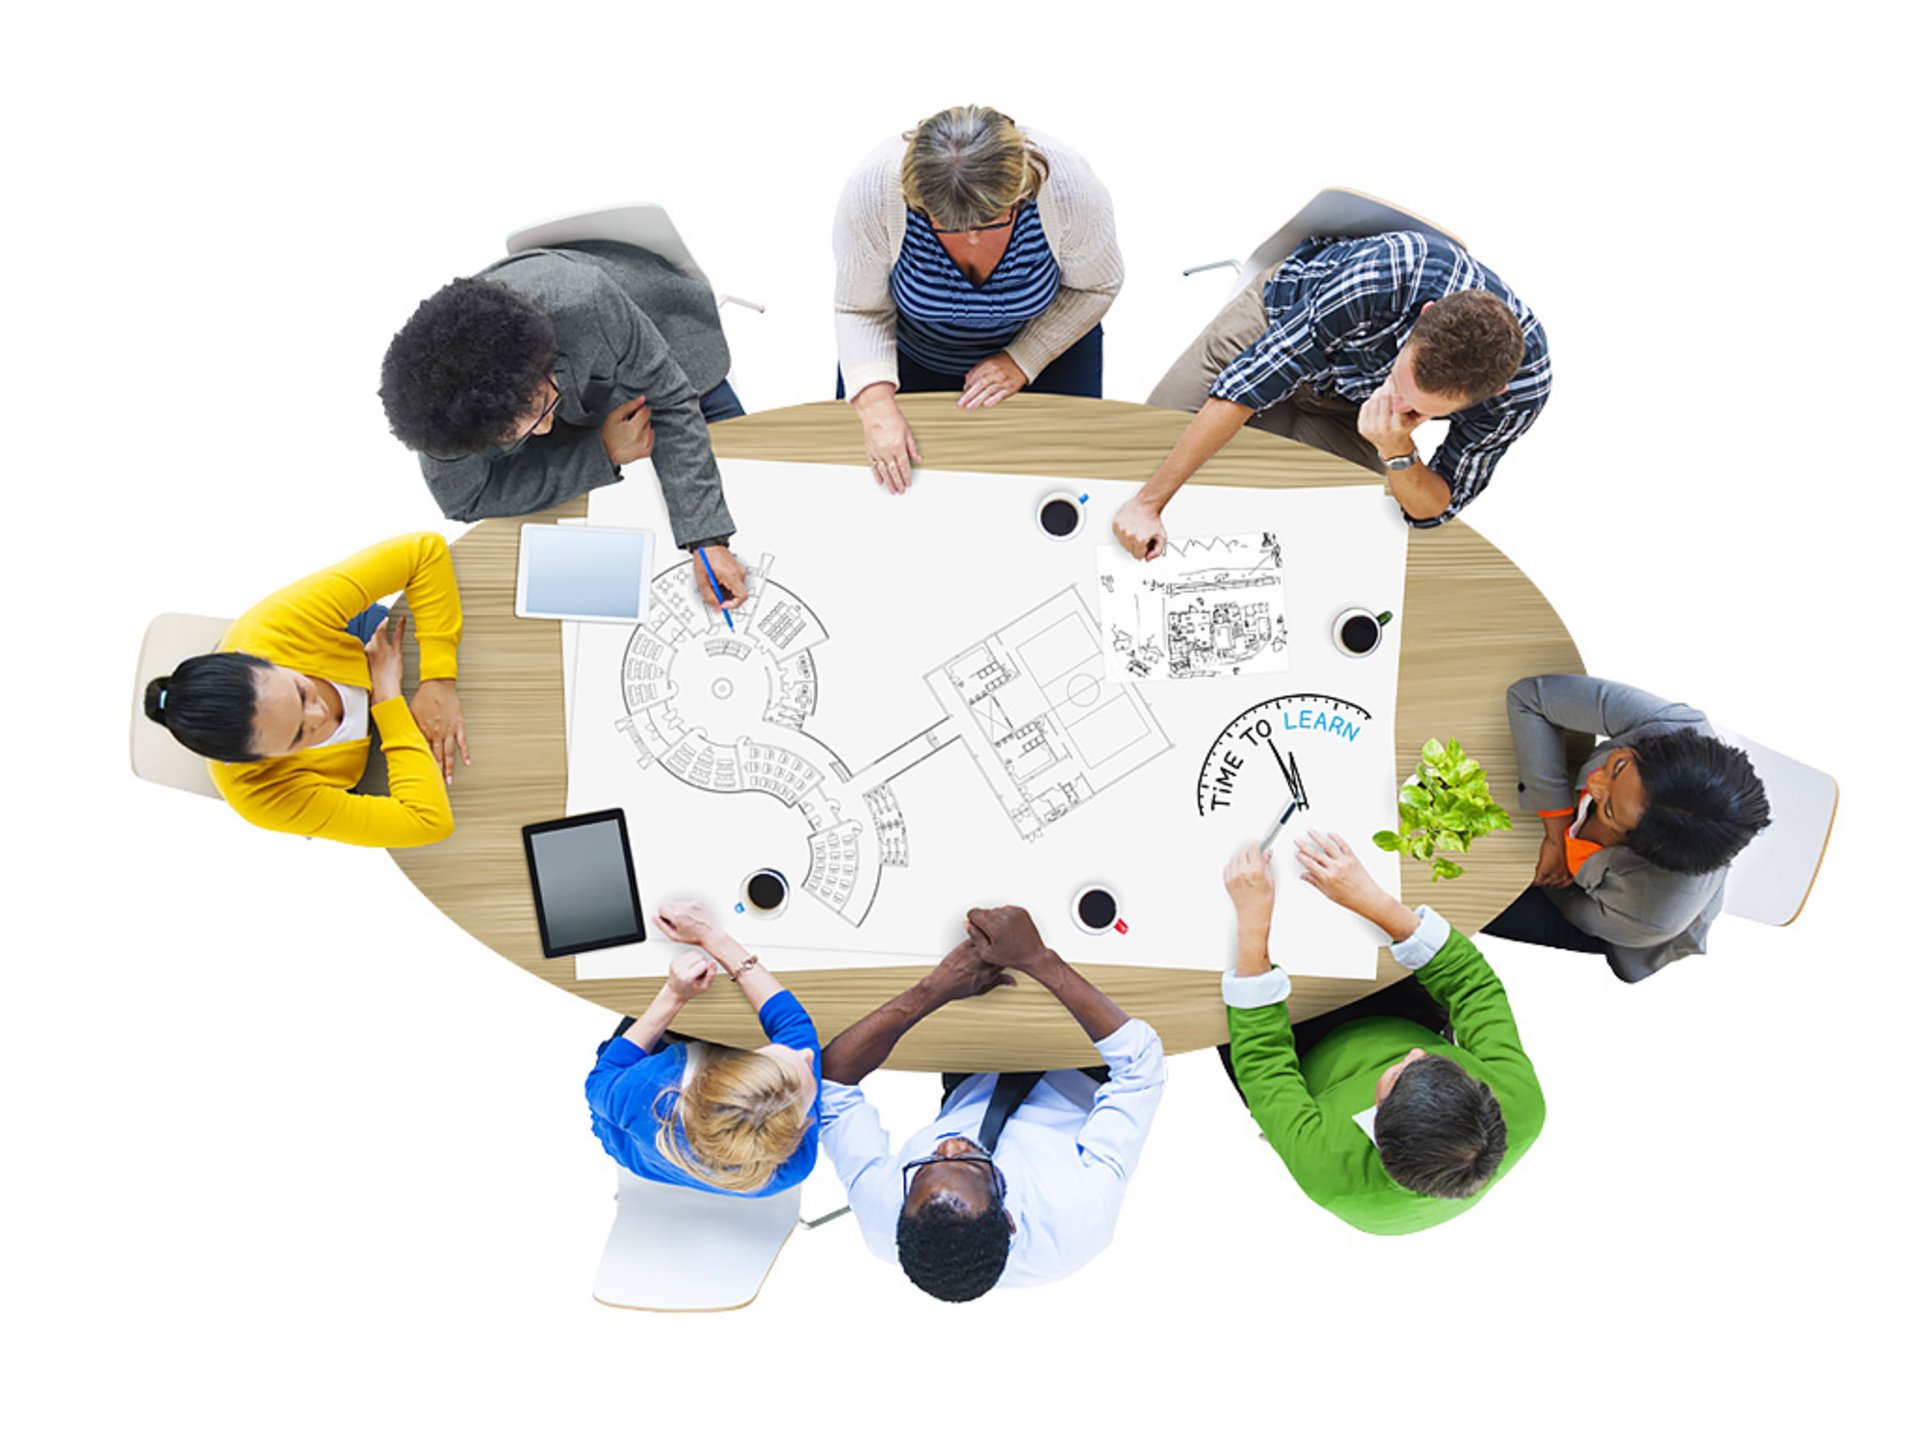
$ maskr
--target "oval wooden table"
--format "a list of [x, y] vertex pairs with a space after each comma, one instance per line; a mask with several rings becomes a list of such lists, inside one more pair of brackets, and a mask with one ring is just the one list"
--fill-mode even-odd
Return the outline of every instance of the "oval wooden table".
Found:
[[[433, 903], [470, 934], [525, 971], [618, 1013], [639, 1013], [659, 987], [658, 979], [579, 982], [571, 960], [543, 958], [525, 867], [520, 826], [564, 814], [567, 784], [559, 623], [519, 620], [513, 614], [518, 528], [529, 519], [585, 514], [584, 498], [539, 516], [481, 522], [453, 546], [465, 612], [459, 684], [476, 762], [453, 783], [457, 833], [434, 847], [392, 852], [395, 862]], [[1455, 736], [1487, 768], [1496, 797], [1512, 796], [1515, 762], [1503, 704], [1506, 686], [1527, 674], [1582, 671], [1578, 651], [1550, 605], [1519, 569], [1467, 525], [1458, 522], [1409, 536], [1396, 726], [1399, 772], [1410, 773], [1426, 738]], [[1179, 436], [1189, 415], [1121, 402], [1021, 395], [988, 411], [960, 412], [949, 395], [901, 398], [927, 468], [1145, 481]], [[1027, 985], [950, 1005], [908, 1033], [888, 1063], [900, 1069], [1035, 1069], [1092, 1063], [1096, 1055], [1070, 1016], [1039, 987]], [[1169, 1053], [1218, 1044], [1227, 1037], [1217, 971], [1087, 965], [1084, 973], [1130, 1012], [1155, 1025]], [[1477, 930], [1531, 882], [1539, 841], [1523, 815], [1515, 831], [1476, 841], [1463, 877], [1436, 885], [1424, 864], [1403, 860], [1401, 893], [1409, 904], [1432, 903], [1463, 931]], [[746, 416], [713, 427], [713, 448], [719, 457], [865, 465], [861, 426], [845, 403], [824, 402]], [[1379, 476], [1318, 451], [1247, 428], [1202, 469], [1196, 482], [1266, 487], [1383, 484]], [[881, 968], [783, 975], [807, 1007], [824, 1041], [912, 982], [922, 969]], [[751, 1047], [765, 1040], [734, 987], [722, 985], [683, 1010], [675, 1029], [707, 1039]], [[1320, 1013], [1403, 975], [1382, 950], [1376, 982], [1299, 977], [1291, 1004], [1296, 1019]], [[1198, 901], [1225, 909], [1224, 890]]]

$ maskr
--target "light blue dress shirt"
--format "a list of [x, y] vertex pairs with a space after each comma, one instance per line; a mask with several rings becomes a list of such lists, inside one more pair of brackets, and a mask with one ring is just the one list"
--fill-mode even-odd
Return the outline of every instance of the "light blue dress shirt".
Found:
[[[1161, 1038], [1143, 1020], [1131, 1019], [1095, 1044], [1111, 1075], [1104, 1085], [1077, 1070], [1049, 1071], [1007, 1122], [994, 1155], [1008, 1187], [1005, 1204], [1016, 1225], [1001, 1285], [1035, 1285], [1058, 1279], [1077, 1270], [1111, 1242], [1127, 1183], [1135, 1170], [1166, 1081]], [[885, 1260], [898, 1264], [895, 1234], [902, 1201], [901, 1167], [930, 1153], [940, 1138], [958, 1134], [977, 1141], [997, 1076], [973, 1075], [955, 1089], [935, 1122], [916, 1132], [896, 1154], [879, 1114], [859, 1087], [823, 1081], [820, 1145], [839, 1173], [869, 1249]]]

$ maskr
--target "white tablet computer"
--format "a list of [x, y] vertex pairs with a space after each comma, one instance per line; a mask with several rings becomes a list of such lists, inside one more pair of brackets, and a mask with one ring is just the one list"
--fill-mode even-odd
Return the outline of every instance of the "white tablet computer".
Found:
[[631, 624], [646, 622], [653, 571], [654, 534], [651, 530], [580, 525], [526, 524], [520, 528], [515, 614], [520, 617]]

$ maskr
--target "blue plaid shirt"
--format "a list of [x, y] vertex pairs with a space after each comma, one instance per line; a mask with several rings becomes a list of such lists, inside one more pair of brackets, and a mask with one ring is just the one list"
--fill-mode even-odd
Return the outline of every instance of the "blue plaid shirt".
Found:
[[1221, 372], [1210, 395], [1264, 411], [1302, 389], [1361, 405], [1385, 381], [1424, 304], [1464, 290], [1485, 289], [1508, 306], [1521, 324], [1525, 361], [1504, 392], [1450, 416], [1447, 437], [1427, 465], [1449, 485], [1452, 500], [1441, 516], [1411, 523], [1426, 528], [1447, 522], [1484, 489], [1505, 449], [1531, 425], [1547, 400], [1552, 380], [1546, 337], [1533, 313], [1491, 272], [1450, 242], [1414, 231], [1352, 239], [1316, 237], [1284, 260], [1265, 288], [1264, 301], [1271, 323], [1266, 333]]

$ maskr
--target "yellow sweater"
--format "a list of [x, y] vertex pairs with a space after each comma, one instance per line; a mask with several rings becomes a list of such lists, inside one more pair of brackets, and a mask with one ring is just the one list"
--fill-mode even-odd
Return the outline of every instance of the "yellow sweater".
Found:
[[[370, 689], [370, 671], [362, 643], [342, 629], [346, 622], [383, 596], [404, 589], [412, 616], [410, 628], [420, 651], [420, 679], [454, 678], [463, 611], [448, 545], [437, 533], [415, 533], [383, 542], [280, 590], [236, 620], [220, 644], [220, 651], [244, 651], [306, 675]], [[395, 697], [370, 708], [388, 764], [390, 796], [349, 794], [366, 769], [370, 740], [312, 747], [289, 755], [236, 764], [209, 762], [214, 784], [244, 818], [264, 828], [370, 846], [397, 848], [431, 844], [453, 833], [453, 817], [442, 773], [404, 698]]]

